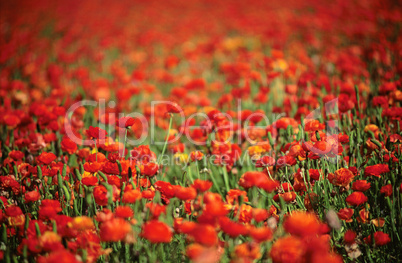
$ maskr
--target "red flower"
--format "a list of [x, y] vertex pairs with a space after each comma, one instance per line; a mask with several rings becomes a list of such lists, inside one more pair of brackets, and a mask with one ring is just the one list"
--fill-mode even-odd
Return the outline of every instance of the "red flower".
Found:
[[351, 230], [347, 230], [344, 235], [344, 239], [345, 243], [350, 244], [356, 243], [355, 242], [355, 240], [356, 236], [357, 236], [355, 232]]
[[231, 221], [229, 218], [225, 217], [222, 217], [219, 219], [219, 223], [222, 231], [228, 235], [233, 238], [237, 237], [241, 235], [246, 235], [248, 234], [248, 230], [245, 225]]
[[53, 219], [57, 214], [58, 213], [62, 211], [61, 206], [59, 201], [55, 200], [46, 199], [41, 201], [41, 204], [39, 208], [39, 218], [42, 219]]
[[336, 170], [334, 174], [330, 173], [329, 175], [328, 173], [328, 179], [333, 185], [337, 186], [341, 186], [345, 187], [349, 185], [352, 181], [354, 177], [354, 175], [349, 169], [345, 168], [341, 168], [341, 169]]
[[108, 193], [107, 188], [102, 185], [98, 185], [100, 186], [96, 186], [93, 191], [93, 194], [96, 204], [103, 206], [107, 205], [108, 203]]
[[106, 138], [106, 136], [108, 133], [104, 130], [98, 127], [96, 127], [90, 126], [88, 130], [86, 130], [86, 134], [91, 138], [89, 139], [98, 139], [102, 140]]
[[195, 242], [199, 243], [205, 246], [211, 247], [217, 244], [218, 240], [217, 234], [213, 226], [206, 224], [199, 224], [191, 231], [190, 235], [194, 238]]
[[115, 211], [115, 216], [117, 217], [124, 218], [128, 218], [133, 217], [134, 214], [132, 209], [128, 206], [118, 206]]
[[285, 230], [289, 233], [295, 235], [301, 236], [302, 237], [307, 236], [314, 235], [318, 233], [320, 229], [320, 223], [316, 216], [313, 214], [300, 211], [295, 211], [285, 219], [284, 226]]
[[365, 169], [364, 175], [367, 176], [373, 176], [380, 177], [381, 174], [386, 173], [390, 171], [388, 165], [386, 164], [375, 164], [377, 165], [367, 166]]
[[98, 178], [95, 176], [90, 176], [82, 178], [81, 182], [83, 185], [90, 186], [96, 186], [98, 183]]
[[43, 152], [42, 154], [37, 157], [37, 161], [46, 165], [50, 164], [52, 162], [57, 158], [55, 154], [51, 153]]
[[190, 157], [193, 162], [197, 160], [198, 161], [202, 160], [202, 159], [204, 155], [201, 151], [194, 151], [190, 153]]
[[266, 241], [272, 238], [272, 231], [270, 228], [266, 227], [262, 227], [258, 228], [254, 227], [251, 227], [249, 231], [250, 236], [257, 242], [259, 243], [265, 241]]
[[91, 173], [95, 173], [102, 169], [102, 164], [98, 162], [94, 161], [96, 162], [88, 162], [84, 163], [84, 169], [85, 171]]
[[25, 200], [25, 202], [29, 203], [30, 202], [34, 202], [39, 200], [40, 199], [40, 195], [39, 192], [35, 191], [29, 191], [31, 192], [26, 192], [24, 196]]
[[[378, 231], [374, 233], [374, 241], [377, 246], [382, 246], [388, 244], [391, 240], [388, 234], [385, 233], [381, 231]], [[371, 244], [372, 242], [372, 237], [371, 235], [365, 238], [364, 237], [364, 241], [368, 244]]]
[[130, 224], [125, 220], [121, 218], [113, 218], [113, 219], [103, 222], [100, 227], [100, 237], [102, 241], [109, 242], [117, 242], [123, 240], [127, 235], [129, 233], [133, 230]]
[[45, 257], [42, 257], [44, 256], [38, 258], [38, 262], [45, 263], [78, 263], [82, 261], [77, 260], [76, 256], [72, 253], [65, 249], [59, 249], [59, 250], [51, 252], [50, 254]]
[[358, 180], [353, 183], [352, 188], [355, 191], [364, 192], [368, 190], [369, 188], [370, 190], [371, 185], [372, 184], [366, 181], [368, 180]]
[[140, 194], [142, 194], [142, 198], [146, 199], [151, 200], [154, 198], [155, 194], [155, 192], [151, 190], [145, 190]]
[[209, 190], [212, 186], [212, 182], [208, 181], [204, 181], [199, 179], [195, 179], [193, 185], [191, 186], [197, 190], [197, 191], [201, 192], [205, 192]]
[[76, 152], [78, 148], [77, 149], [77, 144], [70, 139], [71, 138], [66, 137], [65, 136], [61, 142], [61, 149], [64, 151], [70, 153], [68, 154], [72, 154]]
[[177, 186], [175, 192], [175, 196], [179, 199], [184, 201], [187, 200], [193, 200], [195, 199], [197, 195], [197, 190], [192, 187], [183, 187]]
[[24, 156], [24, 153], [20, 151], [14, 150], [10, 152], [8, 156], [14, 160], [15, 161], [21, 160]]
[[339, 219], [343, 220], [347, 222], [352, 222], [352, 217], [354, 213], [354, 210], [350, 208], [342, 208], [342, 210], [341, 208], [337, 214], [339, 218]]
[[[122, 198], [122, 202], [125, 203], [134, 203], [142, 198], [141, 192], [137, 189], [130, 189], [129, 187], [130, 190], [125, 190]], [[125, 188], [127, 189], [127, 187]]]
[[375, 243], [377, 246], [382, 246], [388, 244], [391, 240], [388, 234], [385, 233], [381, 231], [378, 231], [374, 233], [374, 237]]
[[258, 208], [253, 208], [252, 213], [253, 217], [256, 222], [260, 222], [265, 221], [268, 217], [269, 215], [267, 210], [266, 209]]
[[150, 163], [146, 163], [142, 165], [141, 166], [141, 174], [146, 176], [151, 177], [155, 176], [158, 171], [159, 167], [157, 163], [153, 163], [149, 162]]
[[127, 116], [125, 117], [121, 117], [117, 122], [118, 126], [121, 128], [128, 128], [134, 125], [135, 123], [135, 119], [131, 117]]
[[279, 238], [273, 245], [270, 251], [270, 256], [274, 263], [299, 262], [304, 262], [304, 256], [306, 252], [306, 245], [298, 237], [292, 236], [286, 236], [288, 237]]
[[172, 237], [172, 233], [169, 227], [169, 226], [162, 222], [155, 220], [154, 220], [146, 222], [143, 226], [141, 236], [146, 239], [152, 243], [168, 243], [171, 241]]
[[174, 102], [170, 102], [172, 103], [167, 104], [167, 112], [170, 113], [178, 113], [182, 112], [182, 110], [180, 106], [176, 103]]
[[15, 205], [10, 205], [12, 206], [8, 206], [5, 210], [5, 213], [7, 217], [15, 217], [19, 216], [23, 214], [21, 208]]
[[386, 185], [382, 187], [381, 186], [380, 193], [381, 193], [385, 195], [387, 197], [391, 196], [393, 191], [392, 186], [393, 185], [390, 184]]
[[368, 198], [361, 192], [353, 192], [353, 193], [349, 195], [346, 199], [346, 202], [350, 205], [354, 206], [358, 206], [367, 202]]
[[272, 192], [273, 191], [278, 187], [279, 187], [279, 182], [274, 180], [269, 179], [267, 175], [265, 173], [261, 172], [253, 172], [249, 171], [249, 172], [244, 173], [241, 177], [239, 181], [239, 185], [246, 189], [248, 189], [254, 186], [261, 188], [268, 192]]

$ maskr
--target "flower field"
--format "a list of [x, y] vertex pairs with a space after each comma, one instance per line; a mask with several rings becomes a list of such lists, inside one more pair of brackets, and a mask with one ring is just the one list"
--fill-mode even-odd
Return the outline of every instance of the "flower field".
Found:
[[0, 262], [18, 262], [66, 263], [75, 262], [271, 262], [275, 263], [402, 262], [402, 7], [399, 1], [361, 0], [252, 1], [222, 0], [111, 1], [99, 0], [72, 1], [28, 0], [8, 1], [0, 0]]

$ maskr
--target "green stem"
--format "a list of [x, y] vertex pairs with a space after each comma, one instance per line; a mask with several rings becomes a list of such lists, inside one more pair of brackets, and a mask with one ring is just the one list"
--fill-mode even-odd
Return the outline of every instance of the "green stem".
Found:
[[96, 141], [96, 139], [94, 140], [96, 152], [96, 163], [97, 161], [97, 155], [98, 151]]
[[228, 193], [230, 189], [228, 180], [228, 176], [226, 168], [226, 166], [222, 166], [222, 170], [225, 184], [226, 190]]
[[162, 152], [158, 159], [159, 159], [158, 161], [158, 165], [160, 164], [161, 160], [163, 157], [164, 153], [165, 153], [169, 138], [170, 131], [172, 126], [173, 120], [173, 116], [171, 113], [170, 117], [169, 126], [168, 132], [163, 148]]
[[127, 136], [127, 130], [128, 130], [126, 127], [125, 131], [124, 142], [123, 147], [123, 151], [122, 156], [123, 154], [124, 159], [127, 159], [125, 158], [126, 156], [125, 151]]

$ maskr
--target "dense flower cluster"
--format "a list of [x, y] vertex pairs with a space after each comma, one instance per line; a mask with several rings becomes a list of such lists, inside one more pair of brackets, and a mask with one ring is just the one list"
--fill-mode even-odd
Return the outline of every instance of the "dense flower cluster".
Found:
[[402, 80], [402, 14], [399, 1], [320, 1], [316, 0], [264, 1], [98, 1], [39, 1], [1, 1], [0, 25], [0, 261], [9, 262], [184, 262], [328, 262], [395, 262], [402, 257], [402, 176]]

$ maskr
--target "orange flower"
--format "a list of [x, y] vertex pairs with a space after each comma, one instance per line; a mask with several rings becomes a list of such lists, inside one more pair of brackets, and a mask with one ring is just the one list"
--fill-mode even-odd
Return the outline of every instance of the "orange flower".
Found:
[[235, 202], [239, 203], [240, 197], [242, 197], [244, 202], [248, 202], [247, 192], [237, 189], [230, 189], [226, 196], [226, 200], [228, 204], [233, 205], [235, 204]]
[[197, 190], [197, 191], [201, 192], [205, 192], [209, 190], [212, 186], [212, 182], [208, 181], [204, 181], [199, 179], [195, 179], [193, 185], [191, 186]]
[[244, 244], [237, 245], [234, 252], [237, 258], [243, 258], [248, 259], [255, 260], [261, 257], [260, 248], [260, 247], [258, 244], [254, 243], [242, 243]]
[[152, 220], [147, 222], [143, 225], [141, 236], [146, 239], [150, 241], [152, 243], [168, 243], [171, 241], [172, 237], [172, 233], [169, 227], [169, 226], [162, 222], [156, 220]]
[[[246, 223], [250, 223], [252, 218], [253, 218], [252, 211], [253, 208], [249, 205], [243, 204], [240, 207], [240, 209], [239, 222]], [[237, 214], [237, 210], [235, 210], [235, 217]]]
[[147, 177], [151, 177], [155, 176], [159, 169], [159, 168], [158, 164], [149, 162], [142, 165], [141, 166], [140, 171], [141, 169], [141, 174], [147, 176]]
[[93, 162], [86, 162], [83, 166], [85, 171], [91, 173], [95, 173], [102, 169], [103, 164], [99, 162], [95, 162], [97, 161]]
[[71, 222], [71, 228], [80, 232], [87, 230], [91, 230], [95, 228], [93, 221], [90, 217], [85, 216], [81, 216], [79, 217], [75, 217]]
[[61, 239], [62, 239], [58, 234], [51, 231], [46, 231], [44, 234], [39, 237], [39, 243], [43, 250], [48, 251], [54, 251], [59, 249], [63, 247], [63, 246], [61, 243]]
[[292, 236], [287, 236], [289, 237], [284, 237], [277, 240], [273, 245], [270, 251], [270, 256], [274, 263], [284, 263], [293, 262], [297, 263], [300, 262], [304, 262], [304, 256], [306, 252], [306, 248], [303, 242], [299, 238]]
[[254, 171], [251, 171], [244, 173], [241, 177], [239, 181], [239, 185], [246, 189], [248, 189], [252, 187], [258, 187], [263, 189], [267, 192], [271, 192], [275, 190], [279, 185], [279, 182], [269, 179], [269, 178], [265, 173], [261, 172]]
[[361, 223], [368, 223], [369, 215], [369, 211], [366, 210], [366, 208], [364, 208], [359, 211], [359, 217], [357, 217], [357, 221]]
[[178, 186], [175, 191], [175, 196], [179, 199], [184, 201], [187, 200], [191, 200], [195, 199], [197, 195], [197, 190], [192, 187], [182, 187]]
[[312, 192], [308, 194], [304, 197], [304, 204], [307, 210], [314, 210], [314, 208], [316, 208], [319, 203], [319, 196], [316, 194]]
[[186, 250], [186, 255], [195, 263], [215, 263], [220, 261], [220, 258], [223, 252], [224, 251], [220, 248], [212, 247], [206, 247], [202, 245], [196, 243], [192, 243], [194, 244], [189, 245]]
[[225, 216], [228, 212], [225, 208], [224, 204], [220, 195], [216, 193], [206, 192], [203, 200], [205, 204], [205, 210], [209, 215], [214, 216]]
[[202, 160], [202, 159], [204, 155], [202, 152], [198, 151], [194, 151], [190, 153], [190, 157], [193, 162], [195, 161], [199, 161]]
[[353, 213], [354, 215], [354, 210], [350, 208], [342, 208], [342, 210], [341, 208], [337, 214], [339, 218], [340, 219], [345, 221], [348, 222], [348, 223], [353, 221], [352, 219]]
[[257, 228], [253, 226], [252, 226], [249, 231], [250, 236], [257, 242], [263, 242], [268, 240], [272, 238], [272, 231], [271, 229], [267, 227], [263, 227]]
[[282, 198], [285, 202], [289, 203], [294, 201], [296, 198], [296, 193], [292, 191], [293, 192], [286, 192], [282, 194], [278, 194], [273, 197], [276, 202], [280, 201], [279, 200], [279, 198]]
[[370, 222], [377, 227], [383, 227], [385, 223], [385, 219], [383, 218], [374, 218], [376, 219], [372, 219]]
[[[133, 189], [131, 190], [126, 190], [123, 195], [122, 200], [123, 203], [130, 203], [130, 204], [134, 203], [142, 198], [142, 196], [141, 192], [137, 189]], [[127, 189], [127, 187], [125, 188]]]
[[265, 221], [268, 217], [269, 215], [267, 210], [265, 209], [257, 208], [253, 208], [252, 210], [252, 214], [254, 219], [256, 222], [260, 222]]
[[345, 168], [341, 168], [341, 169], [336, 170], [334, 174], [330, 173], [329, 175], [328, 173], [328, 179], [332, 184], [336, 186], [340, 186], [347, 187], [352, 181], [354, 177], [354, 174], [349, 169]]
[[316, 216], [314, 214], [300, 211], [295, 211], [285, 219], [284, 226], [285, 229], [288, 233], [300, 236], [307, 236], [314, 235], [318, 233], [320, 229], [320, 223]]
[[115, 216], [117, 217], [124, 218], [128, 218], [133, 217], [134, 214], [132, 209], [128, 206], [118, 206], [115, 211]]
[[116, 242], [121, 241], [132, 231], [132, 227], [131, 226], [128, 222], [121, 218], [113, 218], [113, 219], [103, 222], [100, 227], [100, 237], [102, 241], [109, 242]]

